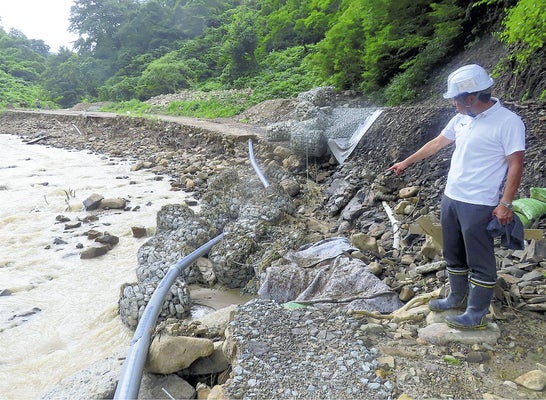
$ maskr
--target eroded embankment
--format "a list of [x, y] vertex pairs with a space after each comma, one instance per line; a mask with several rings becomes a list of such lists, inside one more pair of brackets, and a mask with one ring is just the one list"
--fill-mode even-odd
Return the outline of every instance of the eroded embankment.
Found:
[[[275, 226], [292, 225], [287, 229], [302, 235], [296, 239], [311, 243], [332, 235], [352, 236], [357, 233], [366, 233], [378, 247], [361, 255], [365, 262], [376, 267], [377, 274], [397, 292], [425, 293], [443, 286], [442, 270], [421, 274], [416, 267], [429, 263], [431, 259], [422, 252], [423, 238], [415, 235], [407, 236], [403, 251], [393, 251], [389, 220], [373, 197], [382, 193], [393, 205], [397, 203], [396, 187], [415, 185], [421, 190], [412, 213], [397, 215], [407, 226], [419, 215], [436, 211], [450, 154], [443, 152], [407, 172], [404, 176], [377, 181], [387, 166], [408, 154], [437, 133], [453, 112], [451, 108], [430, 109], [414, 108], [386, 110], [347, 163], [341, 167], [326, 160], [313, 160], [307, 164], [276, 147], [260, 143], [256, 152], [263, 165], [277, 164], [277, 171], [284, 168], [299, 185], [300, 193], [294, 196], [298, 213], [305, 218], [305, 223], [284, 216]], [[413, 396], [471, 398], [477, 393], [509, 394], [520, 397], [538, 398], [540, 393], [530, 395], [512, 386], [503, 386], [503, 382], [536, 367], [536, 355], [542, 351], [543, 313], [532, 313], [513, 309], [523, 298], [515, 299], [515, 292], [506, 286], [503, 290], [513, 302], [497, 322], [503, 335], [496, 345], [483, 345], [479, 337], [474, 345], [453, 344], [433, 346], [418, 340], [418, 331], [427, 324], [423, 320], [396, 323], [372, 318], [352, 319], [343, 333], [369, 348], [378, 348], [378, 355], [385, 356], [375, 373], [379, 389], [391, 389], [384, 383], [393, 382], [395, 395], [405, 393]], [[99, 152], [145, 160], [153, 159], [157, 170], [170, 175], [184, 190], [189, 186], [207, 188], [207, 182], [229, 165], [241, 171], [249, 171], [246, 141], [235, 141], [231, 138], [202, 136], [196, 130], [174, 126], [169, 122], [146, 122], [124, 117], [114, 124], [105, 120], [89, 123], [79, 122], [81, 135], [70, 125], [72, 121], [28, 117], [0, 125], [2, 129], [26, 124], [29, 137], [39, 138], [41, 129], [52, 136], [42, 142], [62, 147], [79, 146]], [[297, 396], [293, 393], [271, 392], [269, 388], [301, 386], [301, 369], [318, 382], [308, 385], [307, 390], [326, 387], [325, 392], [333, 398], [345, 393], [330, 383], [342, 386], [349, 393], [357, 395], [362, 379], [335, 382], [314, 374], [330, 369], [333, 361], [323, 354], [326, 347], [336, 345], [336, 336], [323, 338], [332, 340], [303, 354], [309, 358], [293, 365], [293, 351], [278, 352], [275, 362], [281, 372], [261, 379], [261, 364], [269, 353], [261, 353], [251, 346], [262, 335], [289, 335], [290, 350], [306, 348], [314, 342], [314, 308], [294, 314], [282, 311], [290, 317], [286, 321], [264, 318], [264, 306], [257, 304], [239, 316], [242, 337], [240, 347], [244, 360], [259, 360], [255, 363], [241, 363], [235, 374], [242, 396], [252, 390], [259, 394]], [[530, 186], [543, 185], [544, 134], [541, 125], [545, 110], [531, 107], [524, 109], [529, 148], [522, 192]], [[241, 247], [256, 250], [253, 257], [235, 261], [265, 267], [287, 249], [261, 239], [255, 243], [243, 242]], [[350, 372], [361, 359], [362, 353], [343, 353], [334, 361]], [[519, 260], [502, 251], [499, 255], [506, 267], [508, 262], [518, 265]], [[247, 315], [258, 321], [260, 330], [247, 330]], [[279, 244], [286, 246], [287, 235], [279, 231]], [[294, 373], [287, 377], [285, 366], [293, 366]], [[346, 315], [340, 313], [334, 317], [346, 322]], [[481, 361], [470, 361], [477, 352]], [[245, 224], [250, 232], [257, 224]], [[272, 251], [267, 254], [258, 252], [265, 248]], [[501, 296], [496, 303], [505, 305]], [[267, 175], [276, 183], [276, 175]], [[377, 333], [368, 330], [375, 326]], [[65, 130], [56, 130], [63, 124]]]

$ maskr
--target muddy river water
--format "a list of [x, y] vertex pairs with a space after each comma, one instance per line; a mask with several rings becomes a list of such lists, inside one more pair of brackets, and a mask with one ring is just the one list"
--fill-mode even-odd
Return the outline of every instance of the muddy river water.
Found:
[[[131, 161], [117, 160], [85, 152], [69, 151], [37, 145], [27, 145], [16, 136], [0, 134], [0, 397], [10, 399], [39, 398], [41, 393], [67, 376], [118, 350], [125, 351], [134, 333], [123, 326], [117, 312], [120, 284], [136, 281], [135, 270], [138, 249], [147, 238], [133, 238], [131, 226], [146, 226], [149, 236], [154, 234], [157, 211], [164, 205], [183, 201], [189, 195], [171, 190], [168, 179], [159, 180], [149, 171], [130, 171]], [[104, 256], [91, 259], [80, 259], [80, 247], [92, 244], [85, 234], [91, 228], [120, 237], [120, 243]], [[82, 209], [82, 202], [94, 192], [108, 198], [122, 197], [128, 200], [130, 211], [112, 210], [89, 212]], [[68, 230], [56, 219], [60, 214], [74, 221], [94, 214], [99, 220]], [[201, 291], [202, 302], [215, 309], [214, 292]], [[231, 302], [231, 297], [224, 294], [220, 300], [222, 304]]]

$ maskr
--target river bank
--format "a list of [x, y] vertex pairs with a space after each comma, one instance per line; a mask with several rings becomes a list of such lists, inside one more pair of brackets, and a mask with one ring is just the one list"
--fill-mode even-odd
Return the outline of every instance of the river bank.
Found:
[[[536, 363], [544, 364], [544, 313], [504, 308], [503, 319], [496, 319], [502, 337], [494, 344], [483, 344], [479, 338], [471, 346], [455, 342], [444, 345], [432, 345], [418, 339], [418, 331], [427, 322], [399, 323], [372, 318], [358, 319], [341, 314], [334, 316], [348, 322], [340, 331], [341, 343], [346, 343], [352, 337], [363, 341], [367, 350], [376, 349], [375, 357], [386, 357], [367, 366], [379, 379], [375, 383], [367, 377], [365, 384], [378, 383], [377, 398], [396, 397], [404, 393], [414, 398], [482, 398], [487, 395], [509, 398], [540, 398], [543, 393], [530, 391], [509, 383], [522, 374], [541, 367]], [[416, 109], [407, 109], [385, 114], [368, 134], [373, 138], [358, 147], [349, 162], [339, 167], [333, 161], [323, 160], [307, 165], [294, 157], [282, 156], [277, 145], [265, 143], [259, 134], [255, 135], [257, 156], [264, 165], [275, 163], [287, 167], [301, 187], [301, 213], [319, 224], [306, 239], [310, 242], [336, 234], [351, 235], [357, 231], [369, 233], [374, 230], [383, 250], [379, 256], [367, 255], [369, 263], [378, 262], [382, 267], [381, 277], [398, 291], [409, 286], [415, 293], [425, 293], [443, 286], [437, 275], [417, 276], [409, 272], [417, 266], [431, 261], [419, 253], [422, 243], [418, 241], [407, 246], [403, 255], [389, 249], [392, 239], [387, 233], [388, 220], [374, 204], [366, 208], [367, 216], [359, 216], [348, 229], [339, 214], [362, 188], [370, 188], [374, 181], [368, 175], [376, 175], [394, 160], [431, 136], [450, 110], [420, 112]], [[229, 135], [205, 134], [172, 122], [143, 120], [117, 117], [111, 120], [70, 119], [59, 121], [59, 116], [18, 116], [11, 119], [5, 114], [0, 123], [2, 131], [17, 130], [19, 134], [49, 145], [67, 148], [85, 148], [100, 153], [129, 157], [138, 165], [150, 167], [156, 174], [168, 176], [173, 190], [193, 190], [198, 194], [206, 194], [208, 178], [230, 166], [253, 173], [248, 165], [246, 135], [237, 140]], [[288, 320], [263, 318], [263, 308], [268, 309], [272, 305], [257, 303], [255, 307], [249, 306], [240, 317], [240, 324], [234, 330], [243, 329], [248, 316], [260, 321], [260, 330], [241, 333], [242, 344], [274, 331], [282, 336], [285, 329], [301, 329], [306, 320], [319, 321], [330, 318], [319, 310], [309, 309], [309, 313]], [[301, 367], [311, 375], [293, 373], [292, 380], [280, 372], [283, 366], [290, 365], [295, 350], [279, 353], [276, 380], [282, 388], [290, 388], [323, 371], [331, 369], [335, 360], [320, 356], [330, 346], [338, 346], [334, 340], [308, 350], [307, 367]], [[426, 213], [435, 211], [448, 154], [440, 154], [432, 170], [418, 169], [405, 176], [402, 186], [419, 185], [422, 189], [420, 209], [426, 208]], [[545, 110], [538, 110], [533, 116], [534, 123], [530, 128], [530, 167], [526, 173], [522, 192], [530, 186], [544, 186], [541, 162], [544, 148], [539, 127]], [[250, 366], [242, 361], [232, 384], [234, 397], [242, 397], [263, 386], [259, 381], [249, 386], [248, 379], [258, 373], [259, 365]], [[319, 383], [313, 385], [318, 397], [357, 396], [363, 381], [348, 377], [321, 391]], [[346, 368], [359, 359], [358, 351], [353, 349], [337, 361]], [[303, 334], [290, 336], [295, 349], [301, 349], [310, 336]], [[251, 349], [246, 353], [241, 344], [240, 359], [256, 357], [256, 351]], [[259, 119], [264, 124], [271, 119], [263, 110]], [[302, 397], [302, 392], [282, 393], [286, 397]], [[281, 393], [259, 391], [255, 393], [276, 397]], [[308, 195], [318, 187], [321, 199]], [[377, 334], [367, 330], [374, 324], [378, 325]], [[512, 254], [504, 253], [502, 257], [511, 259]], [[277, 107], [275, 119], [281, 118]], [[344, 386], [348, 391], [343, 391], [337, 386]]]
[[[58, 148], [26, 145], [18, 136], [0, 134], [0, 189], [0, 345], [2, 352], [0, 359], [0, 390], [3, 398], [16, 399], [38, 398], [41, 391], [94, 361], [108, 356], [115, 350], [125, 351], [133, 333], [121, 323], [117, 310], [119, 285], [135, 277], [135, 254], [145, 239], [132, 236], [131, 227], [135, 224], [147, 227], [152, 235], [158, 211], [162, 205], [172, 201], [169, 183], [156, 180], [154, 174], [146, 170], [130, 172], [130, 163], [82, 151], [68, 151]], [[94, 191], [110, 197], [125, 197], [129, 202], [130, 211], [112, 210], [82, 211], [82, 201]], [[94, 245], [90, 232], [107, 233], [119, 241], [104, 258], [82, 259], [80, 253]]]

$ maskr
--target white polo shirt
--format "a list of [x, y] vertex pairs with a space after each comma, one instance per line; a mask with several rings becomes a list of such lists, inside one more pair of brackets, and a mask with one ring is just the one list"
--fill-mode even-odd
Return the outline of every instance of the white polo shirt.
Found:
[[458, 114], [451, 119], [441, 133], [444, 137], [455, 141], [455, 148], [451, 161], [445, 192], [448, 197], [455, 200], [473, 204], [494, 206], [498, 204], [508, 167], [506, 157], [515, 152], [525, 150], [525, 127], [519, 116], [502, 106], [498, 99], [493, 98], [495, 104], [490, 108], [474, 117]]

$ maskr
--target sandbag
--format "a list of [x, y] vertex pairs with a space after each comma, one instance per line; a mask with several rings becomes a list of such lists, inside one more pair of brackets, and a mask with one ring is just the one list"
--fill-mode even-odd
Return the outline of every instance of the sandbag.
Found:
[[[536, 219], [541, 217], [542, 215], [546, 214], [546, 203], [536, 199], [532, 198], [522, 198], [513, 201], [513, 210], [519, 214], [523, 215], [529, 222], [528, 225], [523, 225], [526, 227]], [[523, 218], [521, 222], [523, 223]]]
[[514, 211], [514, 212], [519, 218], [522, 223], [522, 225], [526, 228], [527, 228], [531, 225], [532, 221], [531, 221], [523, 214], [516, 211]]
[[532, 198], [546, 203], [546, 188], [531, 187], [530, 190], [530, 197]]

